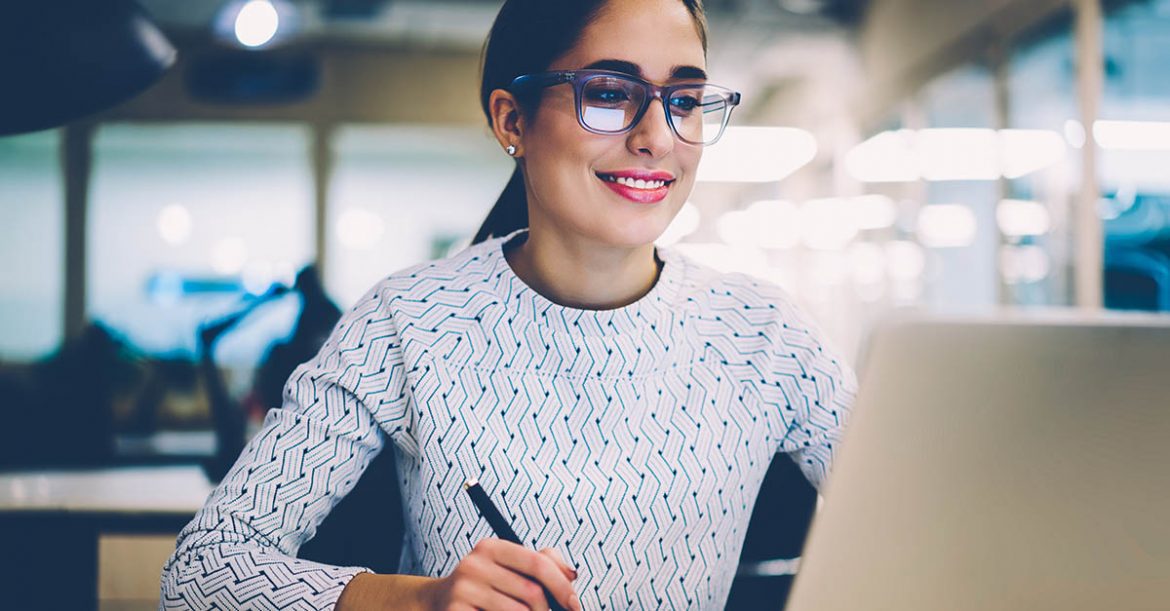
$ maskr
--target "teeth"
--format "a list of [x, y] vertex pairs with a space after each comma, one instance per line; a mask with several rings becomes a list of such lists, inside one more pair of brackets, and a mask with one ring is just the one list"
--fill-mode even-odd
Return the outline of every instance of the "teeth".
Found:
[[652, 180], [648, 181], [640, 179], [634, 179], [626, 177], [617, 177], [607, 176], [606, 180], [620, 184], [632, 188], [647, 190], [658, 189], [666, 185], [666, 181], [660, 180]]

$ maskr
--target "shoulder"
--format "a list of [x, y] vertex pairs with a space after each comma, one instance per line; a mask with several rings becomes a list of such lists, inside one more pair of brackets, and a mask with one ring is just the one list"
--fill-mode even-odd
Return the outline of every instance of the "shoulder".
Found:
[[375, 284], [345, 312], [335, 327], [335, 336], [340, 336], [343, 344], [350, 339], [362, 346], [361, 338], [367, 335], [371, 328], [392, 336], [409, 330], [425, 320], [429, 329], [439, 326], [439, 321], [463, 315], [470, 308], [478, 309], [497, 299], [493, 288], [494, 268], [490, 255], [494, 239], [467, 248], [446, 258], [418, 263], [393, 272]]
[[741, 352], [764, 352], [775, 355], [799, 355], [818, 358], [839, 353], [812, 312], [800, 304], [799, 300], [774, 281], [746, 273], [721, 271], [697, 261], [683, 252], [671, 248], [666, 255], [685, 268], [685, 279], [679, 295], [679, 306], [692, 318], [699, 322], [699, 331], [708, 337], [717, 336], [732, 344]]
[[466, 248], [447, 257], [415, 264], [392, 273], [377, 284], [371, 291], [387, 298], [395, 296], [416, 297], [440, 290], [445, 291], [469, 289], [477, 284], [484, 284], [487, 277], [492, 271], [494, 261], [490, 254], [496, 240], [490, 240]]
[[390, 274], [375, 284], [346, 311], [331, 335], [341, 352], [365, 353], [370, 350], [385, 350], [399, 354], [397, 358], [411, 361], [419, 355], [408, 350], [408, 346], [441, 347], [460, 338], [483, 311], [500, 303], [495, 288], [495, 262], [489, 249], [496, 246], [492, 240], [472, 246], [445, 258], [414, 264]]
[[768, 279], [740, 272], [722, 271], [698, 261], [685, 251], [673, 247], [662, 250], [666, 259], [684, 268], [682, 287], [679, 296], [688, 309], [703, 317], [714, 314], [723, 319], [725, 314], [736, 314], [730, 320], [749, 319], [756, 325], [799, 318], [799, 309], [793, 297], [779, 285]]
[[455, 306], [467, 301], [457, 296], [483, 292], [491, 287], [495, 267], [490, 248], [496, 247], [495, 240], [489, 240], [466, 248], [445, 258], [417, 263], [394, 272], [385, 277], [368, 290], [355, 307], [366, 310], [373, 308], [399, 310], [406, 304], [429, 304]]

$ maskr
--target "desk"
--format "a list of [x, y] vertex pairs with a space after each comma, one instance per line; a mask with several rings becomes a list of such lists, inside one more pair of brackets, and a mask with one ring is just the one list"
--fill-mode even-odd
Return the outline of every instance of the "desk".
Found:
[[114, 438], [114, 451], [119, 460], [124, 460], [136, 464], [179, 464], [201, 462], [215, 457], [218, 445], [214, 431], [161, 431], [148, 434], [117, 434]]
[[199, 466], [168, 466], [66, 471], [32, 471], [0, 473], [0, 594], [9, 608], [97, 609], [98, 538], [103, 533], [169, 534], [178, 532], [202, 505], [213, 487]]

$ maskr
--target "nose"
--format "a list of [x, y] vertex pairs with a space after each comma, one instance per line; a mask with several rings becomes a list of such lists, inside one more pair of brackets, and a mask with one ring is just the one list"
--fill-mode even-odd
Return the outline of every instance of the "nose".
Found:
[[627, 145], [630, 151], [636, 155], [646, 155], [655, 159], [661, 158], [672, 151], [675, 143], [675, 137], [667, 120], [664, 102], [660, 97], [651, 101], [642, 118], [630, 133], [627, 139]]

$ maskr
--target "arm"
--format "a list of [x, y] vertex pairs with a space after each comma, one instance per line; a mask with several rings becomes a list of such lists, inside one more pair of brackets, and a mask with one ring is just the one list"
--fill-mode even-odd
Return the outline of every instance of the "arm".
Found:
[[857, 391], [857, 381], [854, 371], [825, 340], [824, 334], [806, 315], [789, 301], [780, 308], [783, 317], [778, 341], [773, 351], [773, 377], [784, 390], [780, 407], [786, 429], [778, 450], [787, 453], [800, 468], [810, 483], [820, 491], [823, 487], [852, 410]]
[[551, 549], [538, 552], [502, 540], [484, 540], [446, 577], [438, 579], [403, 575], [375, 575], [360, 567], [334, 567], [293, 557], [333, 507], [355, 485], [362, 472], [384, 446], [383, 431], [395, 434], [405, 427], [406, 411], [405, 373], [398, 337], [375, 292], [342, 320], [316, 358], [296, 369], [285, 388], [284, 407], [270, 412], [261, 431], [246, 446], [238, 461], [192, 522], [180, 534], [177, 549], [164, 569], [160, 609], [396, 609], [516, 609], [521, 602], [534, 609], [545, 606], [544, 584], [568, 609], [581, 610], [570, 583], [577, 575]]
[[[370, 461], [384, 448], [382, 426], [405, 417], [404, 373], [396, 334], [388, 318], [381, 311], [381, 299], [376, 291], [369, 294], [339, 324], [318, 355], [293, 373], [285, 387], [284, 406], [269, 413], [261, 431], [245, 446], [243, 453], [191, 523], [180, 533], [176, 551], [166, 565], [162, 580], [161, 607], [171, 609], [204, 608], [331, 609], [352, 578], [367, 571], [359, 567], [337, 567], [296, 559], [295, 554], [337, 502], [352, 489]], [[380, 406], [375, 414], [369, 406]]]
[[165, 608], [205, 608], [213, 604], [226, 608], [236, 607], [322, 609], [331, 607], [348, 580], [365, 569], [332, 567], [294, 559], [297, 550], [312, 534], [338, 499], [347, 494], [370, 460], [381, 450], [382, 441], [363, 410], [350, 408], [350, 417], [330, 421], [327, 405], [343, 406], [354, 402], [339, 388], [322, 388], [320, 409], [305, 408], [286, 401], [285, 408], [270, 411], [262, 428], [192, 522], [181, 533], [176, 551], [168, 563], [163, 578], [162, 603]]
[[353, 577], [345, 587], [336, 605], [336, 611], [355, 611], [383, 609], [391, 609], [405, 611], [423, 611], [433, 608], [433, 598], [428, 588], [436, 580], [432, 578], [403, 575], [376, 575], [369, 573], [362, 573]]

